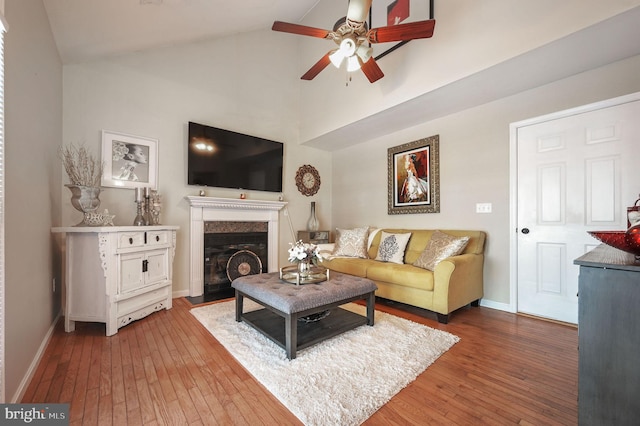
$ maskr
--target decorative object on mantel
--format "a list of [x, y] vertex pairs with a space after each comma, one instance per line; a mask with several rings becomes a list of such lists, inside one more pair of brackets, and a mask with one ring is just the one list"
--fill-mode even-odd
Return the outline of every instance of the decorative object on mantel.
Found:
[[307, 223], [307, 231], [317, 231], [319, 228], [319, 222], [316, 215], [316, 202], [311, 202], [311, 209], [310, 216]]
[[99, 194], [101, 190], [100, 183], [103, 172], [103, 163], [98, 162], [94, 157], [84, 146], [76, 147], [73, 144], [60, 148], [59, 154], [65, 170], [71, 183], [65, 185], [72, 193], [71, 203], [75, 209], [83, 213], [83, 221], [75, 226], [92, 226], [96, 218], [87, 216], [96, 211], [100, 204]]

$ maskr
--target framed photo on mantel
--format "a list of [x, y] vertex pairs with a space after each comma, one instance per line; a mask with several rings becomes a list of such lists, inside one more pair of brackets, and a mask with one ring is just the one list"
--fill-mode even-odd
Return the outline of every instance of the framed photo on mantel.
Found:
[[388, 149], [388, 214], [435, 213], [439, 213], [439, 135], [429, 137]]
[[[370, 12], [370, 23], [369, 28], [376, 28], [433, 19], [433, 0], [373, 0]], [[372, 44], [373, 50], [373, 56], [377, 60], [385, 56], [410, 41], [403, 41], [401, 42], [393, 42]]]

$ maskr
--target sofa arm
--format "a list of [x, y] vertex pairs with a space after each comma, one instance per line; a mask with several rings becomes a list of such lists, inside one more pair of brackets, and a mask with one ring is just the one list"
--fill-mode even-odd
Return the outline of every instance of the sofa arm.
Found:
[[433, 301], [434, 311], [445, 315], [459, 308], [477, 300], [483, 297], [483, 266], [484, 258], [483, 254], [464, 254], [451, 257], [445, 259], [436, 265], [434, 272], [434, 295]]

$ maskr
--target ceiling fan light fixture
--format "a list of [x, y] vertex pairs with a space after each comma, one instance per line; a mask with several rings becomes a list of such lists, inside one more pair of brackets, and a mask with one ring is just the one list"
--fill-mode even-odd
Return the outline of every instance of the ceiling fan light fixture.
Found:
[[329, 55], [329, 58], [332, 64], [337, 68], [339, 68], [341, 64], [345, 57], [344, 52], [341, 51], [341, 49], [336, 49], [334, 52]]
[[373, 50], [372, 48], [365, 45], [366, 44], [361, 44], [356, 50], [356, 55], [361, 59], [362, 63], [365, 63], [371, 58]]
[[357, 55], [353, 55], [353, 56], [348, 57], [347, 67], [347, 71], [349, 72], [353, 72], [358, 70], [361, 68], [361, 64], [360, 59]]

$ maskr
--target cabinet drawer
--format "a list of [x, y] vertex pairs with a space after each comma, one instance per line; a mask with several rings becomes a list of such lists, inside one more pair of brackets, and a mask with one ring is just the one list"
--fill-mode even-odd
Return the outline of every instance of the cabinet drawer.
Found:
[[145, 245], [145, 232], [137, 231], [132, 232], [123, 232], [118, 234], [118, 248], [126, 248], [141, 247]]
[[167, 244], [170, 240], [170, 231], [148, 231], [147, 234], [147, 246], [154, 246], [163, 245]]

